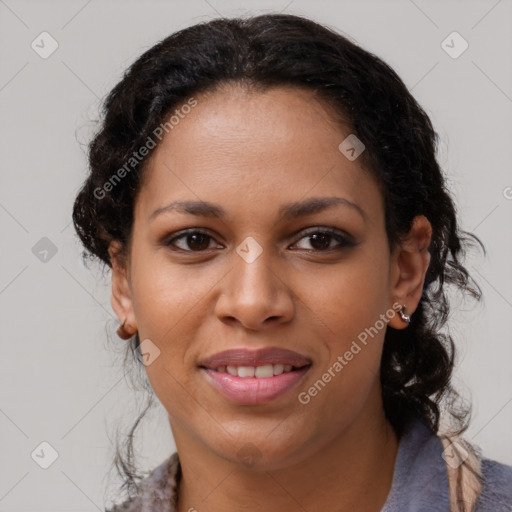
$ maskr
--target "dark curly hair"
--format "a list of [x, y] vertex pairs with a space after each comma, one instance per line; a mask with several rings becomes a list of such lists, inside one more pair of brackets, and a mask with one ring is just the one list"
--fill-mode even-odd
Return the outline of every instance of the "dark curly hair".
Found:
[[[101, 126], [89, 147], [90, 173], [75, 200], [73, 212], [74, 226], [84, 246], [84, 258], [90, 254], [111, 268], [108, 246], [115, 239], [122, 244], [122, 258], [127, 256], [130, 244], [136, 195], [141, 186], [146, 162], [151, 152], [131, 167], [115, 185], [104, 187], [147, 142], [157, 128], [192, 97], [230, 83], [258, 91], [277, 86], [299, 87], [312, 91], [331, 108], [337, 119], [349, 126], [366, 147], [358, 161], [377, 178], [385, 201], [386, 229], [390, 248], [395, 247], [409, 230], [415, 216], [424, 215], [432, 224], [433, 236], [429, 250], [431, 257], [421, 300], [408, 328], [403, 330], [387, 329], [380, 368], [384, 412], [399, 437], [412, 413], [419, 413], [435, 433], [439, 432], [441, 411], [446, 410], [459, 428], [451, 431], [460, 434], [468, 428], [471, 408], [451, 386], [455, 352], [454, 343], [446, 328], [449, 306], [445, 285], [450, 284], [479, 301], [482, 292], [461, 262], [468, 246], [478, 245], [485, 251], [478, 237], [459, 229], [454, 204], [447, 190], [445, 177], [436, 159], [438, 137], [429, 118], [394, 71], [383, 61], [332, 29], [300, 16], [280, 14], [267, 14], [253, 17], [221, 18], [188, 27], [167, 37], [140, 56], [106, 98]], [[135, 492], [140, 479], [133, 462], [133, 434], [146, 410], [142, 412], [129, 434], [125, 457], [117, 450], [115, 464], [128, 492]], [[134, 355], [140, 339], [134, 335], [125, 356]]]

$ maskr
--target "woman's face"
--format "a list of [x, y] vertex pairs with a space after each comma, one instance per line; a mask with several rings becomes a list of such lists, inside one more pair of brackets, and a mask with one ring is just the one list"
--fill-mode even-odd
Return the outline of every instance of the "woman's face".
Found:
[[[338, 147], [350, 134], [329, 117], [328, 110], [307, 91], [278, 87], [263, 93], [227, 87], [209, 95], [196, 96], [197, 105], [169, 131], [151, 157], [144, 182], [136, 200], [132, 242], [126, 283], [116, 270], [114, 278], [113, 305], [120, 317], [137, 326], [143, 351], [148, 353], [146, 370], [155, 393], [167, 411], [176, 443], [198, 446], [232, 462], [259, 461], [266, 468], [283, 467], [315, 453], [356, 426], [369, 425], [369, 418], [381, 419], [382, 407], [379, 370], [386, 320], [393, 316], [400, 273], [394, 254], [390, 254], [385, 228], [383, 197], [373, 177], [360, 167], [358, 158], [348, 158]], [[251, 351], [271, 347], [289, 350], [303, 357], [294, 366], [310, 365], [291, 372], [275, 354], [249, 364], [243, 359], [232, 359], [230, 367], [249, 366], [246, 370], [220, 368], [220, 372], [202, 367], [206, 359], [222, 351], [241, 348]], [[183, 208], [164, 208], [177, 201], [195, 203]], [[257, 366], [266, 366], [247, 378]]]

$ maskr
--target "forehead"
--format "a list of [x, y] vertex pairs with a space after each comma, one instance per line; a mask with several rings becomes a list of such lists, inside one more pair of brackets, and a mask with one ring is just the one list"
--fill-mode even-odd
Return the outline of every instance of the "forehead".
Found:
[[358, 159], [351, 161], [339, 150], [339, 145], [351, 132], [349, 126], [338, 122], [329, 106], [317, 99], [312, 91], [297, 88], [277, 87], [261, 92], [230, 85], [207, 94], [195, 96], [196, 103], [163, 138], [149, 160], [136, 206], [136, 215], [147, 219], [155, 209], [177, 199], [210, 201], [229, 205], [248, 214], [255, 211], [249, 206], [259, 204], [261, 208], [310, 196], [341, 195], [354, 202], [379, 201], [373, 177], [359, 165]]

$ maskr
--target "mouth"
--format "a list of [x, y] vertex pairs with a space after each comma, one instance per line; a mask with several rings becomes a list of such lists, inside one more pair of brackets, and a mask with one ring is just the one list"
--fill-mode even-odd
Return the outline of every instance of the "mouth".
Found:
[[292, 350], [276, 347], [268, 347], [252, 350], [242, 347], [223, 351], [206, 358], [198, 365], [201, 373], [212, 387], [225, 398], [234, 403], [241, 405], [250, 405], [263, 404], [276, 399], [290, 391], [303, 379], [312, 365], [312, 360], [306, 356]]
[[267, 364], [256, 366], [221, 366], [214, 369], [200, 366], [200, 371], [214, 390], [231, 403], [238, 405], [262, 405], [285, 396], [298, 386], [310, 369], [312, 364], [296, 367], [292, 365], [273, 364]]

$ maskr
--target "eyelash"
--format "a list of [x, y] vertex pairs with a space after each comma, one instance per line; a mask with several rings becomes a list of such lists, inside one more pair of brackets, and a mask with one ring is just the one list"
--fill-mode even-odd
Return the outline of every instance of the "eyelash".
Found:
[[[344, 234], [338, 230], [326, 227], [327, 228], [314, 228], [304, 233], [304, 235], [295, 243], [297, 243], [304, 238], [310, 237], [316, 234], [327, 234], [336, 240], [340, 244], [336, 247], [322, 250], [318, 249], [304, 249], [309, 252], [324, 253], [341, 249], [355, 246], [356, 244], [354, 240], [348, 234]], [[172, 246], [174, 242], [194, 234], [200, 234], [210, 238], [211, 240], [215, 238], [207, 232], [200, 229], [193, 228], [184, 231], [177, 236], [175, 236], [164, 243], [165, 246]], [[188, 250], [177, 247], [173, 250], [189, 253], [206, 253], [209, 249], [198, 251]]]

